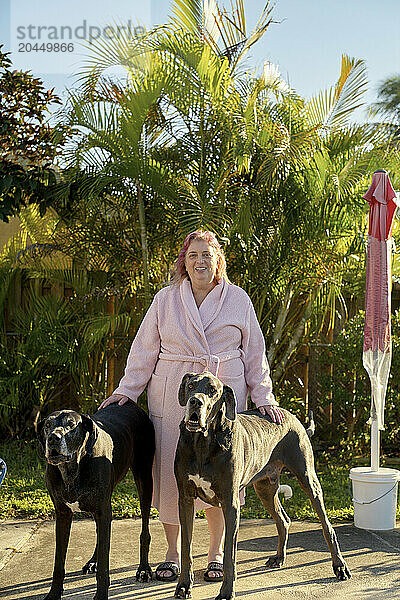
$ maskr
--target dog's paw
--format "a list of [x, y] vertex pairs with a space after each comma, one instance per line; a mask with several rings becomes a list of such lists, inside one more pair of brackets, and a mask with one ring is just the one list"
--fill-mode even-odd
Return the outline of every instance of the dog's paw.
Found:
[[136, 581], [144, 583], [144, 582], [148, 582], [152, 580], [153, 574], [151, 569], [149, 565], [142, 566], [140, 565], [136, 573]]
[[281, 556], [276, 555], [276, 556], [269, 557], [265, 564], [266, 568], [278, 568], [282, 567], [285, 561], [285, 558]]
[[97, 562], [95, 561], [90, 560], [83, 566], [82, 571], [82, 573], [85, 574], [96, 573], [97, 569]]
[[191, 591], [191, 587], [183, 583], [178, 583], [175, 591], [174, 598], [182, 599], [191, 598], [192, 596]]
[[349, 569], [348, 568], [346, 563], [345, 563], [341, 566], [337, 565], [335, 566], [334, 564], [333, 568], [336, 578], [340, 581], [344, 581], [350, 578], [351, 578], [351, 573]]

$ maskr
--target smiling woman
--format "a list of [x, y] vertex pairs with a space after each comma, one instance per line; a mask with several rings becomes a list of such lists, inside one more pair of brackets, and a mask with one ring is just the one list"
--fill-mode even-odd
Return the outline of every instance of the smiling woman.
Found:
[[[179, 567], [179, 537], [178, 492], [174, 475], [174, 461], [179, 432], [179, 426], [186, 409], [178, 403], [178, 393], [183, 377], [188, 373], [210, 372], [234, 390], [238, 411], [245, 411], [249, 390], [253, 401], [264, 415], [266, 411], [274, 421], [281, 423], [283, 413], [274, 399], [263, 337], [251, 300], [243, 289], [230, 283], [227, 277], [224, 253], [213, 232], [199, 230], [188, 235], [184, 242], [171, 275], [170, 285], [157, 293], [133, 341], [124, 376], [114, 394], [104, 402], [103, 407], [116, 401], [121, 405], [130, 400], [135, 402], [148, 383], [149, 414], [156, 430], [156, 452], [154, 468], [154, 486], [153, 505], [157, 508], [166, 533], [168, 548], [165, 562], [156, 569], [157, 579], [171, 581], [177, 578]], [[207, 578], [215, 580], [222, 579], [222, 545], [224, 529], [224, 519], [221, 509], [198, 500], [195, 504], [196, 510], [205, 509], [210, 531], [210, 546], [207, 562], [220, 565], [218, 569], [207, 569]]]
[[216, 285], [215, 281], [217, 264], [217, 259], [216, 254], [212, 247], [204, 240], [200, 239], [194, 239], [191, 243], [186, 254], [185, 261], [185, 267], [192, 283], [192, 287], [198, 287], [209, 291]]
[[194, 239], [190, 244], [185, 257], [185, 267], [191, 282], [193, 294], [196, 302], [198, 308], [207, 295], [216, 285], [216, 272], [218, 262], [216, 252], [205, 240], [199, 239]]
[[188, 271], [188, 265], [190, 269], [190, 262], [203, 255], [205, 263], [197, 265], [200, 269], [209, 266], [206, 262], [214, 257], [216, 262], [214, 274], [214, 283], [217, 284], [223, 279], [229, 282], [226, 271], [226, 263], [224, 254], [220, 245], [215, 235], [211, 232], [198, 230], [188, 235], [183, 244], [171, 275], [170, 284], [179, 284], [190, 275]]

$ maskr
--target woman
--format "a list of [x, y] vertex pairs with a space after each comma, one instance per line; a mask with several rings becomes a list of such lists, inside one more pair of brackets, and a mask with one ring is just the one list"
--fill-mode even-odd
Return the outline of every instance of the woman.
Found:
[[[283, 414], [273, 396], [268, 364], [266, 359], [264, 339], [251, 302], [245, 291], [229, 282], [226, 273], [226, 265], [222, 248], [212, 232], [198, 230], [187, 236], [176, 262], [170, 285], [157, 293], [133, 341], [124, 375], [112, 396], [103, 402], [102, 407], [114, 402], [136, 401], [148, 383], [149, 414], [156, 430], [156, 454], [154, 468], [154, 488], [153, 503], [163, 524], [168, 545], [166, 560], [156, 568], [156, 578], [163, 581], [174, 581], [178, 575], [180, 554], [179, 537], [178, 494], [173, 469], [176, 446], [179, 435], [179, 424], [185, 411], [178, 403], [178, 391], [183, 375], [189, 372], [199, 373], [207, 369], [219, 377], [223, 383], [232, 387], [236, 395], [238, 411], [245, 411], [248, 390], [253, 401], [263, 415], [268, 414], [276, 422], [282, 422]], [[205, 508], [210, 534], [210, 542], [207, 571], [203, 574], [206, 581], [218, 581], [222, 579], [222, 549], [224, 533], [224, 520], [222, 510], [197, 500], [195, 509]]]

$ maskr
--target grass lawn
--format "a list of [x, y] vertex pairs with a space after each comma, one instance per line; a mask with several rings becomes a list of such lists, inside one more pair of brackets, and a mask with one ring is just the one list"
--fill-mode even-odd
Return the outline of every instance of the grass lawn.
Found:
[[[0, 457], [6, 461], [8, 469], [6, 477], [0, 489], [0, 519], [17, 518], [22, 519], [43, 519], [55, 517], [52, 503], [45, 487], [44, 476], [45, 461], [38, 455], [36, 442], [15, 442], [0, 445]], [[325, 502], [329, 519], [334, 523], [343, 520], [353, 520], [353, 508], [348, 490], [349, 465], [329, 466], [324, 464], [316, 469], [324, 492]], [[112, 505], [114, 518], [139, 517], [140, 510], [135, 487], [130, 472], [123, 482], [119, 484], [113, 494]], [[288, 515], [293, 519], [316, 521], [318, 520], [307, 498], [300, 488], [295, 478], [285, 472], [281, 478], [281, 483], [291, 485], [293, 492], [293, 498], [283, 501], [283, 495], [280, 496]], [[242, 518], [256, 518], [269, 517], [254, 492], [251, 485], [246, 492], [246, 503], [241, 512]], [[157, 517], [157, 511], [152, 508], [152, 517]]]

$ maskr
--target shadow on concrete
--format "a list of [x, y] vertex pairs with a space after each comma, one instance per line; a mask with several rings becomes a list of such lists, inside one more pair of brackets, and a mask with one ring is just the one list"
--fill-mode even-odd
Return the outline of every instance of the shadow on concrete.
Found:
[[[294, 522], [289, 535], [287, 562], [281, 569], [267, 569], [263, 566], [266, 559], [275, 554], [277, 545], [274, 524], [242, 520], [237, 559], [238, 579], [237, 597], [247, 598], [274, 599], [286, 596], [295, 599], [308, 598], [359, 600], [390, 600], [400, 598], [400, 573], [399, 569], [400, 541], [399, 532], [377, 532], [357, 529], [351, 524], [334, 526], [343, 553], [353, 575], [349, 582], [338, 582], [333, 573], [330, 555], [319, 524]], [[0, 598], [7, 600], [41, 600], [50, 591], [51, 577], [40, 578], [41, 573], [50, 573], [52, 554], [49, 549], [49, 540], [53, 539], [52, 529], [48, 528], [40, 538], [40, 543], [15, 556], [15, 566], [9, 565], [8, 582], [24, 579], [29, 580], [0, 588]], [[120, 560], [118, 568], [110, 568], [111, 582], [109, 600], [162, 600], [173, 597], [176, 583], [163, 583], [154, 581], [144, 584], [135, 581], [137, 564], [130, 564], [130, 552], [125, 563]], [[208, 539], [205, 523], [199, 523], [197, 532], [198, 544], [194, 549], [195, 568], [200, 565], [204, 569], [196, 569], [193, 598], [201, 600], [214, 600], [219, 590], [219, 583], [204, 584], [203, 573], [207, 558]], [[66, 576], [63, 597], [70, 600], [92, 600], [96, 589], [96, 575], [83, 575], [80, 569], [76, 570], [77, 561]], [[139, 533], [139, 524], [128, 524], [117, 528], [116, 543], [136, 547], [136, 537]], [[163, 555], [160, 525], [154, 528], [154, 549], [151, 555], [152, 561]], [[75, 537], [75, 548], [79, 550], [79, 557], [86, 552], [88, 536], [81, 533]], [[131, 560], [135, 560], [134, 549]]]

